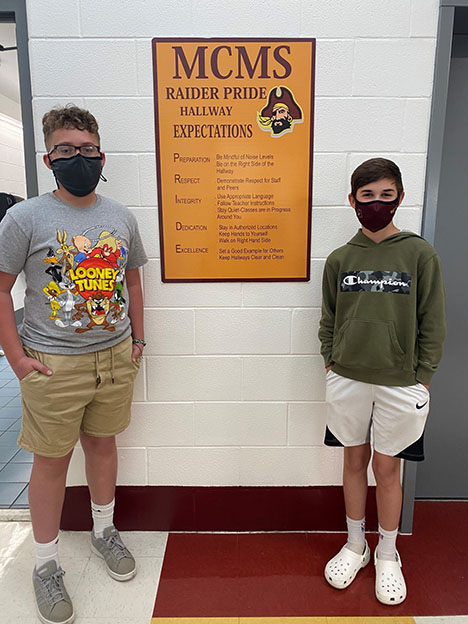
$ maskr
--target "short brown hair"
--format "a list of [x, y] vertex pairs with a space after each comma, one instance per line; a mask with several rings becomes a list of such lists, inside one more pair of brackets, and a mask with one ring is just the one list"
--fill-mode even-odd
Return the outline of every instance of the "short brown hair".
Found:
[[353, 196], [356, 197], [356, 193], [361, 187], [384, 178], [388, 178], [394, 182], [399, 196], [404, 192], [401, 173], [399, 168], [393, 161], [383, 158], [372, 158], [360, 164], [353, 172], [351, 178], [351, 191]]
[[81, 130], [85, 130], [95, 135], [100, 143], [99, 129], [98, 124], [95, 118], [88, 110], [82, 109], [72, 104], [65, 105], [67, 106], [54, 108], [48, 112], [43, 116], [42, 123], [45, 143], [47, 148], [50, 147], [47, 145], [50, 135], [56, 130], [66, 128], [75, 128]]

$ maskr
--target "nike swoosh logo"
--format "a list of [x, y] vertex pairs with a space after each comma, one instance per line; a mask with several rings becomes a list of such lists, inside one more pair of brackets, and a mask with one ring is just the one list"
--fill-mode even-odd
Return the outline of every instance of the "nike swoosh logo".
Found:
[[424, 404], [420, 405], [417, 402], [416, 406], [416, 409], [422, 409], [428, 402], [427, 400]]

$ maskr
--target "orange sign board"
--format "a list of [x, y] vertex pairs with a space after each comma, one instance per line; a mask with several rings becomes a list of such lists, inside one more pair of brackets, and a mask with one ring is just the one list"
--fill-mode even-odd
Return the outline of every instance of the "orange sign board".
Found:
[[310, 279], [310, 240], [313, 133], [315, 39], [167, 39], [155, 38], [153, 42], [153, 52], [156, 149], [162, 277], [164, 282], [191, 281], [304, 281]]

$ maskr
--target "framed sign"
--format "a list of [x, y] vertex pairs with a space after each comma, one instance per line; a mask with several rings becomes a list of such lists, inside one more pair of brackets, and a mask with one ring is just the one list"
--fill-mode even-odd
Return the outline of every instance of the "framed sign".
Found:
[[178, 39], [154, 38], [153, 56], [156, 152], [162, 278], [164, 282], [222, 281], [305, 281], [310, 279], [310, 258], [315, 48], [315, 39]]

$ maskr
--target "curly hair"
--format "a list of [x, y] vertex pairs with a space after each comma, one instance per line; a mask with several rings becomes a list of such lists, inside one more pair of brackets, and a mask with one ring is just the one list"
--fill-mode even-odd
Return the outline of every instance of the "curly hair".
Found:
[[351, 191], [354, 198], [359, 188], [376, 181], [387, 178], [393, 181], [399, 196], [401, 195], [404, 189], [400, 170], [394, 162], [388, 159], [382, 158], [372, 158], [360, 164], [353, 172], [351, 178]]
[[46, 113], [42, 118], [42, 122], [45, 144], [48, 149], [48, 141], [52, 133], [56, 130], [64, 128], [74, 128], [88, 131], [96, 136], [98, 140], [98, 144], [100, 144], [99, 128], [96, 119], [88, 110], [82, 109], [73, 104], [69, 104], [63, 107], [56, 107]]

